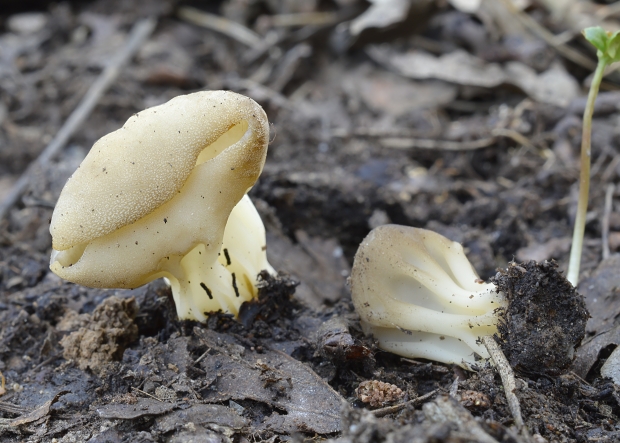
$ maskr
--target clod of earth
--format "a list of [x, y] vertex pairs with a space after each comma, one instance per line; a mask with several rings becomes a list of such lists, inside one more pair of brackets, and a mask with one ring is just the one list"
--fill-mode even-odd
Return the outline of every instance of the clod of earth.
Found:
[[50, 269], [61, 277], [86, 286], [104, 288], [135, 288], [162, 276], [170, 281], [179, 319], [205, 320], [209, 312], [220, 310], [237, 315], [241, 304], [257, 295], [256, 278], [261, 270], [273, 271], [266, 258], [265, 230], [257, 211], [246, 194], [261, 173], [266, 156], [269, 130], [267, 118], [262, 108], [249, 98], [227, 91], [207, 91], [177, 97], [162, 105], [147, 109], [131, 117], [122, 128], [105, 136], [98, 141], [64, 187], [53, 214], [50, 229], [53, 239], [53, 251], [50, 261]]
[[492, 283], [484, 283], [477, 275], [464, 253], [462, 246], [432, 231], [396, 225], [384, 225], [373, 230], [363, 241], [356, 254], [351, 275], [352, 299], [366, 333], [374, 335], [381, 348], [411, 358], [425, 358], [470, 368], [479, 357], [488, 358], [488, 351], [478, 342], [481, 336], [499, 334], [510, 362], [519, 369], [541, 373], [560, 374], [574, 360], [574, 350], [584, 336], [588, 315], [583, 299], [557, 270], [554, 263], [511, 264], [508, 269], [497, 274]]
[[499, 327], [502, 349], [512, 366], [518, 370], [532, 374], [540, 374], [559, 375], [569, 368], [575, 357], [575, 350], [583, 338], [589, 313], [586, 308], [584, 299], [558, 270], [555, 261], [539, 263], [533, 261], [521, 264], [510, 263], [506, 270], [498, 272], [492, 280], [499, 290], [505, 293], [508, 302], [500, 319]]
[[70, 311], [63, 320], [66, 325], [71, 323], [79, 327], [61, 340], [61, 345], [64, 350], [63, 354], [66, 359], [75, 361], [82, 370], [90, 369], [97, 374], [102, 373], [108, 363], [114, 360], [120, 360], [127, 346], [138, 337], [138, 329], [134, 321], [138, 311], [138, 306], [134, 299], [119, 299], [115, 295], [104, 300], [94, 311], [92, 315], [84, 314], [78, 317], [74, 311]]

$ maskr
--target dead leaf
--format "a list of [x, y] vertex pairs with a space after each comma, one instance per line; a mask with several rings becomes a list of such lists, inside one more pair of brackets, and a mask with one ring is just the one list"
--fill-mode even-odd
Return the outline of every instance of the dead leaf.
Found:
[[177, 407], [177, 405], [173, 403], [164, 402], [149, 398], [138, 398], [137, 402], [133, 404], [117, 404], [111, 403], [97, 408], [97, 412], [100, 417], [107, 419], [134, 419], [140, 417], [151, 415], [160, 415], [171, 411]]
[[600, 351], [610, 345], [620, 345], [620, 325], [615, 324], [615, 320], [620, 316], [620, 274], [618, 270], [620, 266], [620, 255], [616, 254], [604, 259], [590, 277], [581, 281], [578, 287], [579, 292], [584, 294], [587, 308], [591, 316], [586, 327], [586, 337], [581, 345], [577, 350], [577, 354], [573, 370], [581, 377], [585, 377], [598, 358]]
[[412, 111], [429, 108], [439, 108], [455, 100], [458, 91], [455, 86], [444, 82], [431, 80], [423, 81], [416, 81], [404, 78], [402, 76], [366, 65], [343, 78], [342, 87], [351, 97], [360, 98], [373, 111], [386, 113], [398, 117], [410, 114]]
[[[302, 300], [309, 305], [318, 309], [325, 301], [336, 302], [345, 292], [345, 284], [350, 268], [342, 252], [342, 248], [335, 239], [322, 239], [310, 236], [302, 230], [295, 233], [298, 244], [293, 244], [289, 238], [283, 235], [268, 234], [268, 257], [273, 266], [280, 270], [295, 276], [301, 280], [301, 285], [296, 288], [295, 298]], [[298, 269], [307, 269], [303, 276], [296, 276]]]
[[372, 46], [367, 49], [368, 54], [376, 61], [391, 68], [406, 77], [419, 80], [436, 79], [464, 86], [472, 86], [488, 88], [498, 87], [503, 84], [510, 84], [518, 87], [538, 102], [550, 104], [563, 107], [568, 105], [579, 94], [579, 86], [576, 80], [568, 74], [563, 66], [556, 64], [546, 71], [540, 74], [523, 63], [515, 61], [510, 62], [504, 67], [496, 63], [488, 63], [462, 50], [458, 50], [437, 57], [424, 51], [416, 50], [404, 53], [390, 52], [386, 46]]
[[248, 424], [247, 420], [241, 417], [231, 408], [219, 405], [203, 404], [196, 404], [187, 409], [174, 411], [167, 414], [156, 419], [156, 426], [158, 430], [165, 433], [173, 431], [181, 428], [186, 424], [191, 422], [195, 425], [202, 425], [213, 424], [239, 430]]
[[406, 19], [411, 3], [409, 0], [370, 0], [371, 6], [363, 13], [351, 22], [349, 28], [351, 35], [356, 36], [366, 29], [371, 28], [385, 28], [400, 22]]
[[370, 46], [367, 51], [372, 58], [383, 64], [387, 63], [399, 73], [407, 77], [419, 80], [437, 79], [461, 85], [476, 86], [490, 88], [498, 86], [506, 80], [506, 76], [500, 65], [496, 63], [488, 63], [462, 50], [458, 50], [437, 57], [424, 51], [416, 50], [403, 53], [394, 52], [390, 53], [386, 51], [386, 46]]
[[561, 254], [565, 253], [570, 249], [571, 239], [570, 237], [563, 237], [561, 238], [555, 238], [543, 243], [534, 242], [526, 247], [519, 249], [516, 253], [517, 260], [521, 262], [532, 260], [539, 262], [561, 256]]
[[506, 66], [507, 81], [519, 87], [533, 99], [541, 103], [545, 103], [561, 107], [565, 107], [569, 105], [573, 99], [577, 97], [579, 93], [579, 86], [575, 78], [570, 75], [562, 65], [555, 63], [547, 70], [538, 75], [531, 67], [519, 62], [509, 62]]
[[34, 422], [43, 418], [49, 415], [51, 406], [62, 396], [70, 392], [71, 391], [61, 391], [52, 398], [39, 407], [29, 413], [23, 415], [12, 420], [9, 425], [15, 427]]
[[[344, 399], [304, 364], [279, 351], [266, 351], [260, 354], [245, 349], [242, 359], [235, 355], [228, 354], [227, 349], [234, 345], [230, 343], [228, 347], [222, 346], [212, 349], [219, 351], [201, 361], [201, 368], [209, 374], [217, 374], [217, 379], [208, 390], [202, 392], [204, 401], [220, 403], [224, 401], [249, 399], [269, 405], [273, 410], [272, 414], [265, 418], [264, 422], [254, 426], [280, 433], [306, 432], [324, 434], [339, 432], [342, 427], [340, 410], [344, 403]], [[231, 337], [218, 334], [210, 330], [201, 330], [200, 336], [209, 344], [231, 342]]]
[[616, 385], [620, 385], [620, 347], [617, 347], [612, 353], [604, 364], [601, 368], [601, 376], [611, 378]]

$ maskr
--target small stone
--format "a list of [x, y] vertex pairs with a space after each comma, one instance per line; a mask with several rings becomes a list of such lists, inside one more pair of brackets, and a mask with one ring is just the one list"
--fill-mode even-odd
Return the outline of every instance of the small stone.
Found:
[[470, 410], [480, 410], [487, 409], [491, 407], [491, 401], [487, 395], [481, 392], [477, 391], [469, 390], [465, 390], [460, 393], [460, 403], [466, 408]]
[[361, 382], [356, 391], [356, 395], [359, 400], [370, 405], [371, 407], [375, 408], [383, 406], [383, 405], [395, 402], [403, 398], [404, 394], [402, 390], [396, 386], [392, 384], [374, 380]]

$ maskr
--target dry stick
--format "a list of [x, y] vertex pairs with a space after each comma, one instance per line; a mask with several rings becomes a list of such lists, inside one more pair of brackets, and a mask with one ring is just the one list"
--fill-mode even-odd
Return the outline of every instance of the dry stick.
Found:
[[416, 137], [414, 132], [408, 130], [400, 131], [386, 131], [382, 129], [371, 128], [358, 130], [351, 132], [343, 128], [336, 128], [331, 131], [331, 136], [339, 138], [354, 137], [368, 137], [379, 138], [382, 145], [387, 148], [402, 149], [418, 148], [419, 149], [429, 149], [451, 151], [460, 151], [475, 150], [491, 146], [497, 142], [498, 138], [508, 138], [530, 149], [536, 149], [535, 145], [528, 139], [517, 131], [503, 128], [496, 128], [491, 130], [491, 136], [469, 141], [458, 141], [423, 138]]
[[140, 389], [136, 388], [132, 386], [131, 389], [149, 397], [156, 400], [160, 402], [162, 402], [162, 400], [157, 397], [150, 394]]
[[536, 148], [532, 142], [526, 137], [520, 133], [516, 131], [511, 129], [501, 128], [496, 128], [491, 131], [492, 135], [499, 137], [511, 138], [515, 142], [532, 150], [535, 150]]
[[497, 141], [496, 137], [488, 137], [470, 141], [454, 141], [418, 138], [384, 138], [380, 140], [381, 145], [387, 148], [402, 149], [410, 149], [410, 148], [439, 150], [448, 151], [460, 151], [475, 150], [491, 146]]
[[208, 13], [192, 7], [184, 6], [177, 10], [178, 17], [190, 23], [212, 30], [216, 31], [252, 48], [257, 48], [262, 47], [262, 37], [253, 31], [239, 23], [230, 20], [223, 17]]
[[605, 200], [604, 213], [602, 221], [602, 256], [603, 260], [609, 258], [610, 254], [609, 241], [609, 230], [610, 218], [612, 210], [612, 201], [613, 195], [615, 188], [615, 184], [609, 184], [606, 189]]
[[605, 6], [604, 6], [597, 10], [595, 14], [598, 19], [602, 21], [610, 17], [616, 16], [616, 15], [620, 14], [620, 3], [615, 3]]
[[513, 371], [509, 363], [493, 337], [491, 336], [484, 336], [481, 340], [488, 351], [502, 380], [508, 405], [518, 430], [523, 433], [526, 439], [530, 439], [522, 417], [520, 405], [515, 393], [516, 388], [516, 384]]
[[502, 2], [509, 11], [522, 25], [551, 46], [564, 57], [569, 60], [588, 69], [593, 69], [597, 66], [592, 60], [580, 52], [573, 49], [564, 43], [560, 42], [558, 38], [548, 30], [539, 24], [527, 14], [521, 11], [509, 0], [502, 0]]
[[438, 393], [438, 388], [424, 395], [400, 404], [379, 409], [371, 411], [374, 416], [379, 417], [383, 417], [389, 414], [398, 412], [406, 407], [410, 405], [414, 405], [423, 402]]
[[193, 364], [195, 365], [199, 363], [203, 358], [207, 356], [207, 355], [211, 350], [211, 348], [207, 348], [207, 350], [199, 357], [198, 358]]
[[340, 14], [333, 12], [303, 12], [301, 13], [279, 14], [267, 16], [271, 26], [276, 27], [283, 27], [306, 26], [310, 25], [317, 26], [333, 24], [339, 22]]
[[22, 414], [28, 412], [28, 409], [6, 402], [2, 401], [0, 401], [0, 410], [6, 412], [14, 414]]
[[270, 83], [269, 87], [273, 90], [279, 92], [283, 90], [293, 77], [303, 59], [308, 57], [312, 54], [312, 50], [311, 46], [305, 43], [300, 43], [288, 50], [282, 59], [282, 62], [276, 72], [275, 79]]
[[31, 178], [39, 168], [44, 166], [57, 155], [90, 114], [103, 94], [118, 75], [122, 66], [132, 57], [154, 30], [157, 21], [152, 17], [138, 21], [133, 27], [125, 45], [110, 61], [104, 70], [90, 88], [53, 139], [14, 184], [5, 198], [0, 204], [0, 221], [4, 218], [11, 207], [15, 204], [30, 182]]

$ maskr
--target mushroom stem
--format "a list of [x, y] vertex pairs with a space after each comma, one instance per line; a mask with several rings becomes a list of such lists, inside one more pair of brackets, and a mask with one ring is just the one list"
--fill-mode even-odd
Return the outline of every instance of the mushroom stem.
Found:
[[446, 361], [461, 364], [461, 360], [473, 361], [473, 352], [484, 358], [488, 359], [489, 355], [485, 348], [478, 343], [478, 338], [482, 336], [497, 333], [497, 317], [493, 312], [478, 316], [457, 315], [434, 311], [413, 306], [401, 306], [394, 306], [390, 309], [392, 324], [388, 326], [383, 326], [386, 322], [373, 320], [373, 324], [362, 320], [362, 326], [366, 334], [372, 334], [378, 341], [380, 348], [402, 355], [409, 355], [439, 361]]
[[[217, 262], [213, 262], [209, 252], [203, 244], [199, 244], [183, 257], [176, 256], [163, 260], [160, 266], [171, 287], [179, 318], [194, 318], [199, 321], [205, 321], [208, 313], [220, 310], [237, 315], [241, 304], [257, 296], [258, 290], [255, 284], [258, 271], [266, 270], [272, 274], [276, 272], [266, 260], [265, 230], [259, 215], [249, 196], [245, 195], [232, 211], [227, 223]], [[235, 293], [234, 299], [230, 293]]]
[[[199, 244], [184, 257], [171, 257], [162, 267], [164, 274], [170, 284], [179, 318], [193, 318], [199, 321], [205, 321], [210, 312], [223, 310], [236, 316], [242, 303], [251, 299], [254, 294], [252, 289], [242, 278], [238, 283], [235, 273], [230, 272], [218, 263], [212, 263], [208, 257], [204, 245]], [[235, 298], [231, 298], [231, 287], [235, 294]]]

